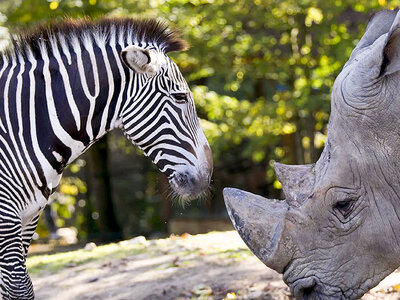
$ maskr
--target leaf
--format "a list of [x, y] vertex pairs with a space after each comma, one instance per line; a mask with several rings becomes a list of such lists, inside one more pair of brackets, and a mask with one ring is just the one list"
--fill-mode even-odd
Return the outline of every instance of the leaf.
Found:
[[212, 291], [211, 287], [203, 284], [199, 284], [199, 285], [194, 286], [191, 291], [194, 295], [199, 296], [208, 296], [212, 295], [213, 291]]
[[230, 293], [229, 292], [223, 300], [232, 300], [237, 299], [237, 295], [233, 292]]
[[392, 289], [398, 292], [400, 292], [400, 284], [399, 284], [392, 286]]
[[182, 239], [186, 239], [192, 236], [190, 235], [192, 234], [186, 233], [182, 234], [181, 237]]

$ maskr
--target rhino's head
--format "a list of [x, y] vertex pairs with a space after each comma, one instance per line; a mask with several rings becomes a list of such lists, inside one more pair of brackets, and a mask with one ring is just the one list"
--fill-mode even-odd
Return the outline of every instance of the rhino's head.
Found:
[[266, 265], [283, 274], [286, 282], [297, 299], [357, 299], [400, 265], [400, 71], [400, 13], [396, 11], [381, 11], [371, 20], [363, 37], [335, 82], [332, 94], [332, 111], [329, 123], [328, 138], [322, 155], [315, 165], [291, 166], [276, 164], [275, 169], [286, 196], [286, 201], [270, 200], [237, 189], [224, 189], [224, 195], [227, 208], [235, 227], [249, 247]]

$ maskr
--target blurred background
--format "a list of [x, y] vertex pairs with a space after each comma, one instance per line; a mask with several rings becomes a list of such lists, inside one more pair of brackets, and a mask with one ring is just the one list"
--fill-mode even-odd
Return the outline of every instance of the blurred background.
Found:
[[[193, 202], [184, 208], [168, 199], [167, 181], [149, 161], [117, 131], [108, 135], [68, 168], [47, 212], [47, 216], [53, 216], [57, 228], [71, 228], [81, 241], [94, 240], [102, 241], [115, 240], [140, 235], [155, 237], [184, 232], [195, 233], [232, 228], [224, 207], [222, 189], [227, 186], [235, 187], [273, 198], [283, 197], [280, 185], [272, 169], [275, 161], [291, 164], [315, 163], [323, 149], [330, 109], [330, 91], [335, 78], [361, 36], [371, 14], [383, 8], [392, 8], [400, 5], [400, 1], [339, 0], [135, 0], [0, 0], [0, 48], [7, 47], [10, 34], [53, 19], [88, 17], [96, 19], [107, 16], [118, 17], [155, 17], [166, 21], [174, 28], [178, 28], [191, 46], [187, 52], [171, 53], [192, 89], [202, 127], [212, 148], [215, 166], [210, 196], [206, 200]], [[36, 238], [48, 239], [52, 228], [41, 218]]]

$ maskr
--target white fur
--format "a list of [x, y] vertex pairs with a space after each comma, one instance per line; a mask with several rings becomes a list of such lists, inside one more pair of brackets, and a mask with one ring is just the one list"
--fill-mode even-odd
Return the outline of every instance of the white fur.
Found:
[[[166, 63], [165, 57], [163, 54], [153, 49], [146, 49], [139, 47], [135, 45], [130, 45], [125, 48], [121, 51], [121, 55], [124, 55], [125, 59], [123, 60], [127, 66], [137, 72], [142, 74], [146, 74], [150, 76], [154, 76], [161, 69], [162, 65]], [[150, 63], [148, 57], [148, 56], [150, 56]]]

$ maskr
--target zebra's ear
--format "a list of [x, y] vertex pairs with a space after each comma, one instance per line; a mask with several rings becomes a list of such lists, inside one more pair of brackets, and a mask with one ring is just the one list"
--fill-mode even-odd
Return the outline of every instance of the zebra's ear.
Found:
[[158, 72], [160, 68], [160, 64], [157, 58], [157, 54], [155, 50], [144, 49], [134, 45], [130, 45], [123, 49], [120, 54], [122, 60], [128, 67], [137, 72], [143, 74], [147, 74], [152, 76]]

